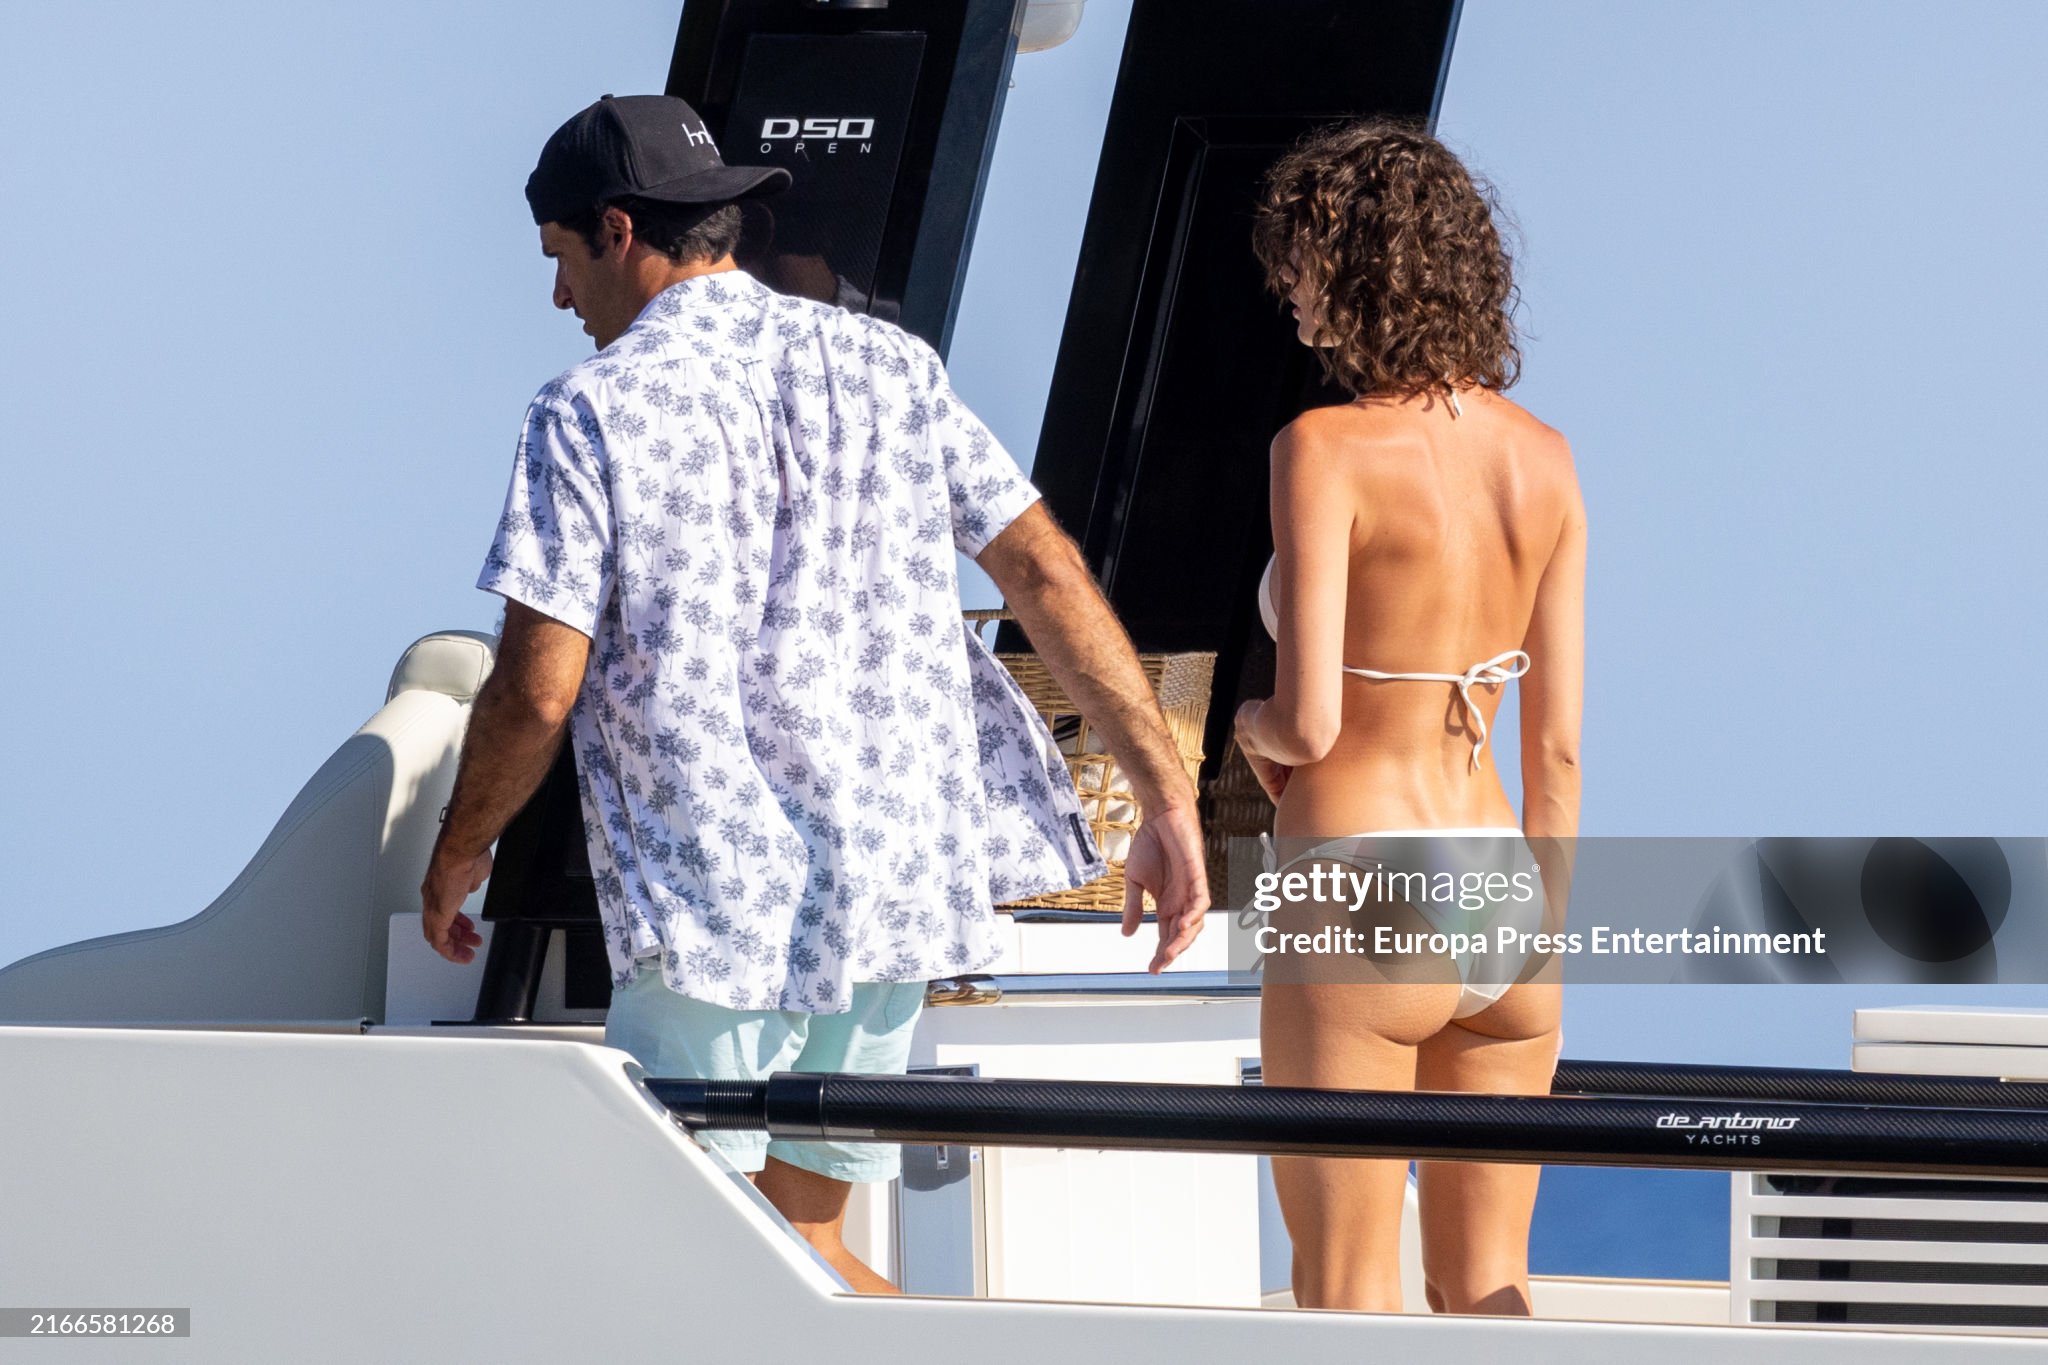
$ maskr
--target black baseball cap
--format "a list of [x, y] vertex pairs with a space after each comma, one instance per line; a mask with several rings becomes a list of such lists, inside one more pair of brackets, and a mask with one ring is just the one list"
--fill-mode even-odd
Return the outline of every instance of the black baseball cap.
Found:
[[536, 223], [565, 221], [601, 203], [627, 196], [678, 204], [715, 204], [782, 191], [792, 183], [789, 171], [778, 167], [738, 167], [725, 165], [702, 118], [681, 98], [652, 95], [615, 96], [608, 94], [564, 123], [547, 141], [524, 190]]

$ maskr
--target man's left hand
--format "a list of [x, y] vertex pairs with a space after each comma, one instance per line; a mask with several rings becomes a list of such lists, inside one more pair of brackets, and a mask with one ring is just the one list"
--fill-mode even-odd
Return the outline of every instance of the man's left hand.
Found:
[[423, 905], [422, 918], [423, 934], [429, 944], [445, 959], [462, 965], [471, 962], [483, 940], [470, 917], [460, 912], [467, 898], [489, 878], [493, 858], [488, 850], [472, 858], [447, 854], [437, 845], [421, 889]]

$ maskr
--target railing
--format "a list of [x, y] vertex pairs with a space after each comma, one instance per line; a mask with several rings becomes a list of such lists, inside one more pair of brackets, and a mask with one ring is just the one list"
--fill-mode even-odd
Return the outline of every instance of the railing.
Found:
[[[2048, 1108], [2048, 1084], [1990, 1079], [1876, 1074], [1825, 1069], [1728, 1066], [1564, 1059], [1559, 1062], [1550, 1092], [1555, 1095], [1591, 1095], [1996, 1108]], [[1179, 971], [1162, 973], [974, 974], [934, 980], [927, 986], [927, 1005], [972, 1006], [1027, 999], [1150, 999], [1215, 1000], [1257, 998], [1260, 988], [1256, 974], [1222, 971]], [[1258, 1076], [1255, 1064], [1247, 1078]]]
[[[2048, 1110], [2048, 1084], [1990, 1079], [1861, 1073], [1840, 1070], [1604, 1061], [1562, 1059], [1557, 1065], [1550, 1092], [1554, 1095], [1598, 1095], [1674, 1099], [1722, 1099], [1752, 1102], [1775, 1101], [1951, 1108], [2015, 1108]], [[1262, 1063], [1248, 1060], [1241, 1068], [1241, 1077], [1250, 1084], [1263, 1083]]]
[[765, 1131], [779, 1139], [1091, 1148], [1680, 1168], [2048, 1177], [2048, 1110], [1974, 1108], [1577, 1095], [1529, 1096], [1001, 1079], [778, 1073], [763, 1082], [650, 1079], [647, 1087], [688, 1128]]
[[1071, 999], [1108, 998], [1247, 999], [1259, 996], [1258, 978], [1246, 973], [1189, 970], [1150, 974], [1141, 972], [996, 975], [976, 974], [937, 979], [927, 984], [926, 1004], [936, 1006], [993, 1004], [1008, 999], [1059, 997]]
[[2027, 1108], [2048, 1110], [2048, 1084], [2004, 1081], [1990, 1078], [1901, 1075], [1818, 1069], [1573, 1060], [1560, 1060], [1552, 1086], [1552, 1094], [1641, 1096], [1959, 1108]]

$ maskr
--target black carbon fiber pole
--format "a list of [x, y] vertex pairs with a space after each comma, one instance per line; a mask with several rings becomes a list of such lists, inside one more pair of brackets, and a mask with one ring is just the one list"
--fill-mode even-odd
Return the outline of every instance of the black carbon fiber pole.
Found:
[[764, 1082], [649, 1080], [649, 1089], [689, 1127], [765, 1130], [777, 1138], [1163, 1150], [1684, 1168], [2048, 1177], [2048, 1113], [2019, 1110], [1953, 1109], [1597, 1097], [1520, 1096], [1038, 1080], [777, 1073]]
[[1560, 1061], [1552, 1087], [1552, 1094], [1709, 1098], [1730, 1100], [1980, 1108], [2048, 1108], [2048, 1084], [2004, 1081], [1989, 1078], [1904, 1075], [1815, 1069], [1576, 1060]]

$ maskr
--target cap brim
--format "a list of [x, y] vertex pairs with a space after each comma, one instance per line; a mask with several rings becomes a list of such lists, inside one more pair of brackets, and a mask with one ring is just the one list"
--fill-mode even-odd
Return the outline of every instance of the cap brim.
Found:
[[789, 171], [781, 167], [723, 166], [700, 171], [672, 181], [631, 192], [637, 197], [672, 203], [717, 203], [778, 193], [788, 188], [793, 181]]

